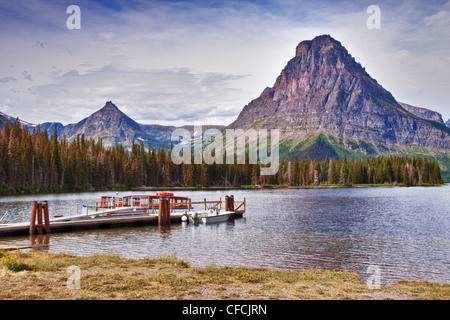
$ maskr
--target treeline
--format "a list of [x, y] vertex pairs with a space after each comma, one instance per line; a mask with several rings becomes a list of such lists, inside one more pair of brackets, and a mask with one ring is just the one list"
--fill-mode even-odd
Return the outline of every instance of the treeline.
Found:
[[8, 123], [0, 132], [0, 193], [100, 190], [111, 188], [132, 188], [144, 186], [164, 186], [168, 187], [195, 186], [221, 186], [262, 185], [271, 184], [301, 186], [329, 184], [333, 185], [376, 184], [384, 183], [410, 185], [437, 184], [443, 183], [439, 166], [436, 161], [425, 158], [393, 157], [368, 158], [362, 162], [350, 159], [338, 160], [333, 159], [320, 162], [305, 160], [288, 162], [281, 159], [277, 175], [271, 176], [260, 176], [260, 165], [250, 164], [247, 158], [245, 164], [185, 164], [175, 165], [171, 160], [171, 150], [153, 148], [149, 150], [145, 148], [143, 143], [139, 144], [134, 143], [130, 150], [121, 145], [107, 147], [102, 144], [102, 140], [87, 139], [82, 134], [69, 143], [66, 138], [58, 139], [55, 129], [50, 138], [46, 130], [42, 131], [37, 127], [30, 133], [27, 127], [22, 127], [17, 120], [11, 127]]
[[332, 159], [320, 162], [307, 160], [289, 162], [281, 161], [278, 178], [278, 184], [287, 184], [297, 186], [320, 185], [338, 185], [351, 186], [357, 184], [386, 184], [412, 186], [418, 185], [443, 184], [440, 167], [436, 161], [423, 157], [393, 156], [387, 157], [369, 157], [361, 161], [349, 160], [345, 157], [341, 160]]

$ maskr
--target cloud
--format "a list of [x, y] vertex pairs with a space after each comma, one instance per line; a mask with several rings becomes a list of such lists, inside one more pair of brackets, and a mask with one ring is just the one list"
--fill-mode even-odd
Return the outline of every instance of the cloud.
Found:
[[15, 77], [7, 76], [8, 77], [4, 77], [0, 78], [0, 83], [16, 82], [17, 82], [17, 79]]
[[[9, 44], [2, 49], [1, 70], [8, 75], [0, 79], [0, 95], [11, 99], [10, 108], [15, 108], [20, 117], [33, 122], [35, 116], [40, 121], [76, 122], [104, 105], [105, 101], [112, 100], [125, 112], [140, 122], [168, 124], [173, 121], [182, 124], [211, 121], [225, 125], [233, 121], [244, 106], [259, 95], [265, 87], [272, 86], [283, 67], [293, 56], [297, 43], [327, 33], [338, 39], [375, 79], [401, 101], [439, 111], [446, 118], [450, 117], [448, 106], [448, 75], [450, 71], [450, 28], [449, 21], [450, 3], [425, 2], [416, 0], [400, 1], [341, 1], [321, 0], [313, 2], [293, 0], [241, 1], [78, 1], [77, 5], [81, 8], [81, 30], [66, 29], [66, 8], [51, 1], [30, 1], [25, 2], [1, 1], [0, 41]], [[367, 6], [377, 4], [381, 9], [381, 30], [367, 30]]]
[[32, 77], [30, 73], [26, 70], [25, 69], [22, 73], [23, 78], [29, 81], [32, 81]]
[[33, 46], [36, 47], [44, 48], [49, 44], [46, 42], [38, 41], [37, 40]]
[[440, 11], [432, 15], [428, 16], [424, 18], [425, 24], [427, 26], [447, 27], [450, 25], [450, 13], [447, 11]]
[[[77, 122], [103, 106], [105, 102], [111, 100], [122, 110], [138, 122], [151, 124], [158, 123], [171, 123], [184, 124], [201, 120], [208, 121], [211, 114], [217, 122], [220, 117], [217, 112], [210, 111], [220, 109], [225, 111], [231, 108], [238, 111], [242, 105], [236, 105], [235, 101], [240, 94], [239, 82], [246, 77], [242, 75], [207, 73], [195, 73], [186, 68], [164, 69], [133, 69], [118, 64], [104, 66], [82, 74], [77, 70], [71, 70], [64, 73], [56, 72], [53, 83], [31, 87], [28, 92], [44, 105], [54, 115], [60, 115], [67, 119], [70, 114], [70, 121], [63, 122]], [[230, 116], [224, 111], [223, 117], [225, 121], [230, 121]], [[219, 95], [224, 98], [218, 100]]]

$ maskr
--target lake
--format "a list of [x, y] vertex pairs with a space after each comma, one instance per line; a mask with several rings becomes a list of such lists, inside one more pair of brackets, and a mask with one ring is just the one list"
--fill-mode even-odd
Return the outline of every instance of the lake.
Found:
[[[194, 201], [215, 200], [233, 194], [236, 201], [246, 198], [247, 206], [245, 216], [232, 222], [205, 225], [175, 224], [168, 227], [149, 226], [56, 233], [45, 237], [49, 243], [48, 252], [69, 252], [79, 255], [89, 255], [95, 253], [109, 253], [131, 258], [158, 257], [165, 255], [174, 255], [197, 266], [214, 265], [239, 265], [289, 269], [316, 268], [355, 271], [364, 282], [373, 273], [367, 269], [372, 265], [380, 271], [381, 284], [388, 284], [404, 280], [426, 280], [450, 283], [450, 186], [441, 187], [387, 187], [365, 188], [230, 190], [208, 191], [181, 191], [174, 194], [189, 197]], [[115, 195], [115, 192], [6, 196], [0, 197], [0, 219], [7, 209], [8, 214], [2, 223], [9, 222], [29, 221], [31, 201], [49, 200], [50, 214], [74, 214], [83, 203], [99, 201], [101, 195]], [[0, 246], [21, 245], [29, 244], [28, 236], [0, 238]], [[124, 192], [119, 195], [145, 194], [146, 192]]]

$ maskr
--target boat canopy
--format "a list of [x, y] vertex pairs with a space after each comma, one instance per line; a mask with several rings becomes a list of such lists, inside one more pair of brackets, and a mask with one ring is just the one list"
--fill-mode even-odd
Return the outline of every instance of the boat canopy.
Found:
[[100, 208], [123, 207], [151, 207], [155, 206], [158, 207], [159, 201], [162, 197], [169, 197], [172, 204], [181, 204], [189, 202], [190, 200], [188, 197], [174, 196], [173, 193], [159, 193], [159, 192], [155, 195], [136, 195], [119, 197], [117, 196], [102, 196], [101, 201], [99, 205]]

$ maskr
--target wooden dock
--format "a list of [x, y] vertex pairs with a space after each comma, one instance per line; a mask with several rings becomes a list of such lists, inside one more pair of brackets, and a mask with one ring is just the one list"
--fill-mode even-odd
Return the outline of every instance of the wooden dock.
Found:
[[[74, 221], [66, 221], [50, 222], [50, 232], [64, 232], [77, 230], [120, 227], [129, 226], [138, 226], [158, 224], [158, 215], [137, 215], [135, 216], [130, 216], [90, 219]], [[19, 235], [28, 235], [30, 224], [28, 223], [20, 223], [22, 224], [6, 225], [0, 225], [0, 236]], [[170, 222], [176, 223], [180, 223], [181, 221], [182, 214], [170, 214]]]
[[[183, 215], [191, 210], [192, 205], [201, 205], [205, 210], [209, 207], [222, 209], [222, 204], [227, 211], [234, 211], [232, 218], [238, 218], [242, 217], [245, 210], [245, 201], [234, 201], [233, 196], [229, 197], [227, 196], [224, 201], [206, 201], [208, 200], [194, 202], [190, 201], [177, 204], [176, 202], [172, 203], [169, 199], [161, 199], [156, 214], [154, 205], [152, 214], [151, 206], [143, 208], [141, 203], [139, 206], [103, 208], [100, 211], [98, 207], [91, 215], [81, 219], [72, 219], [75, 217], [62, 217], [51, 219], [48, 218], [48, 203], [44, 202], [42, 206], [33, 201], [30, 222], [4, 224], [0, 224], [0, 236], [27, 235], [35, 234], [35, 229], [40, 234], [44, 233], [65, 232], [87, 229], [102, 229], [131, 226], [158, 225], [168, 225], [172, 223], [181, 223]], [[124, 210], [131, 210], [142, 210], [142, 213], [134, 214], [117, 214]], [[188, 205], [186, 212], [175, 212], [176, 205]]]

